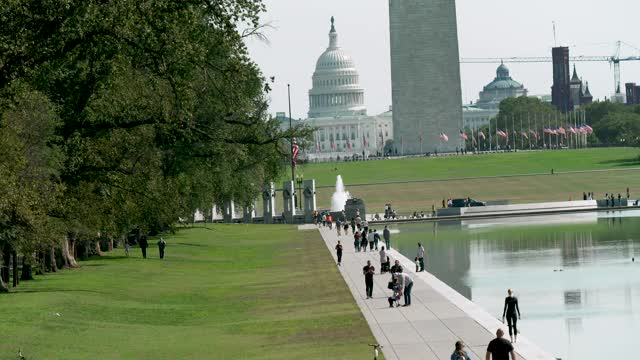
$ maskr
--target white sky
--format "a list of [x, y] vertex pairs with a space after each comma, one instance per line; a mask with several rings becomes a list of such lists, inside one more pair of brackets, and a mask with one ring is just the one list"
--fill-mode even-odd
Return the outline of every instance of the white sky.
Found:
[[[270, 111], [287, 111], [287, 83], [291, 84], [293, 118], [305, 118], [308, 110], [308, 92], [317, 59], [327, 47], [331, 15], [335, 16], [340, 46], [353, 57], [360, 75], [361, 84], [365, 89], [365, 101], [370, 115], [386, 111], [391, 103], [391, 89], [388, 18], [388, 0], [265, 0], [268, 12], [262, 16], [263, 22], [269, 22], [275, 28], [264, 31], [270, 42], [265, 43], [255, 39], [248, 40], [248, 45], [252, 56], [267, 77], [275, 76]], [[457, 0], [457, 9], [460, 56], [468, 57], [551, 56], [551, 49], [554, 45], [552, 22], [556, 22], [558, 45], [570, 46], [571, 55], [587, 55], [604, 56], [613, 54], [617, 39], [639, 48], [640, 1], [634, 0]], [[508, 64], [512, 77], [526, 86], [531, 94], [549, 94], [552, 81], [552, 63], [536, 64]], [[603, 99], [613, 93], [613, 69], [607, 62], [589, 63], [576, 63], [579, 75], [588, 82], [594, 98]], [[495, 77], [496, 64], [461, 64], [463, 102], [477, 101], [479, 90]], [[625, 82], [640, 82], [640, 61], [621, 63], [621, 75], [623, 87]], [[623, 45], [621, 56], [640, 56], [640, 50]]]

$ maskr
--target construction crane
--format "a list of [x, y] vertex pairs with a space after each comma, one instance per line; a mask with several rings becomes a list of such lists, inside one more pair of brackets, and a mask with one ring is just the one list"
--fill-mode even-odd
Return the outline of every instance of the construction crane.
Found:
[[[614, 74], [614, 95], [621, 95], [620, 63], [628, 61], [640, 61], [640, 56], [620, 57], [620, 51], [623, 41], [618, 41], [616, 44], [616, 50], [614, 55], [610, 56], [574, 56], [570, 57], [570, 61], [581, 62], [608, 62], [609, 64], [613, 64]], [[499, 63], [503, 62], [510, 63], [539, 63], [552, 62], [552, 57], [506, 57], [504, 58], [462, 58], [459, 63]], [[639, 49], [629, 44], [623, 43], [626, 45], [640, 51]]]

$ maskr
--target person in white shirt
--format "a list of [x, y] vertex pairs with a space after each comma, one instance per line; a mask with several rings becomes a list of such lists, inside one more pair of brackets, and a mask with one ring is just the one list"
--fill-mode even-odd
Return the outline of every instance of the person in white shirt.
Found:
[[425, 270], [424, 258], [425, 254], [425, 250], [421, 243], [418, 243], [418, 248], [416, 257], [417, 257], [420, 267], [419, 271], [421, 272]]
[[394, 282], [398, 282], [400, 284], [401, 288], [399, 295], [401, 296], [404, 295], [404, 306], [411, 306], [411, 293], [413, 285], [413, 280], [407, 274], [403, 273], [394, 273], [392, 276]]

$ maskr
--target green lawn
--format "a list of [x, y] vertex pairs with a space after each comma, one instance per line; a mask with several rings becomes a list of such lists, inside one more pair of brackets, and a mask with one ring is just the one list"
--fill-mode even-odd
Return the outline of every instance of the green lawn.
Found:
[[301, 232], [286, 226], [215, 225], [209, 229], [199, 228], [180, 231], [177, 235], [168, 237], [167, 256], [164, 261], [158, 260], [157, 249], [152, 248], [150, 259], [143, 260], [138, 249], [134, 249], [132, 258], [125, 258], [121, 249], [104, 257], [80, 263], [81, 268], [38, 277], [35, 281], [24, 282], [12, 293], [0, 296], [0, 359], [14, 359], [18, 348], [30, 359], [351, 359], [368, 358], [373, 336], [336, 268], [319, 234], [314, 231]]
[[[440, 207], [443, 199], [469, 197], [486, 201], [507, 201], [511, 203], [557, 201], [582, 199], [582, 192], [593, 192], [600, 198], [611, 192], [625, 194], [627, 186], [631, 188], [631, 197], [639, 197], [640, 191], [636, 184], [640, 184], [640, 149], [629, 148], [597, 149], [506, 153], [482, 155], [455, 156], [439, 158], [416, 158], [340, 163], [306, 164], [298, 170], [307, 178], [317, 179], [317, 198], [319, 208], [329, 208], [337, 175], [341, 175], [348, 191], [354, 196], [364, 199], [369, 213], [382, 212], [385, 203], [392, 203], [400, 214], [409, 214], [415, 211], [430, 211], [432, 206]], [[576, 171], [605, 170], [612, 169], [619, 171], [596, 171], [584, 173], [562, 173]], [[409, 181], [410, 183], [387, 183]], [[555, 175], [550, 174], [553, 167]]]
[[358, 162], [351, 162], [308, 164], [301, 166], [298, 171], [303, 173], [305, 179], [316, 179], [317, 186], [334, 186], [337, 175], [342, 175], [345, 184], [377, 183], [381, 182], [455, 178], [521, 174], [544, 173], [550, 172], [551, 168], [559, 172], [568, 171], [636, 167], [640, 167], [640, 149], [632, 148], [605, 148], [599, 149], [524, 152], [427, 158], [426, 157]]

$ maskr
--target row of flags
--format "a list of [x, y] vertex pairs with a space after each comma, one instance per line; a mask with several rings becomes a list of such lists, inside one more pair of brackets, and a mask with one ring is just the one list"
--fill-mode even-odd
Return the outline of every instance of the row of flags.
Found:
[[[350, 152], [352, 148], [352, 144], [350, 140], [348, 139], [347, 138], [346, 149], [347, 147], [347, 152]], [[321, 149], [320, 141], [316, 141], [316, 153], [320, 153]], [[331, 140], [330, 147], [331, 145], [331, 150], [334, 151], [336, 150], [336, 144], [334, 140]], [[369, 142], [366, 137], [363, 137], [363, 147], [368, 147], [369, 143]]]

